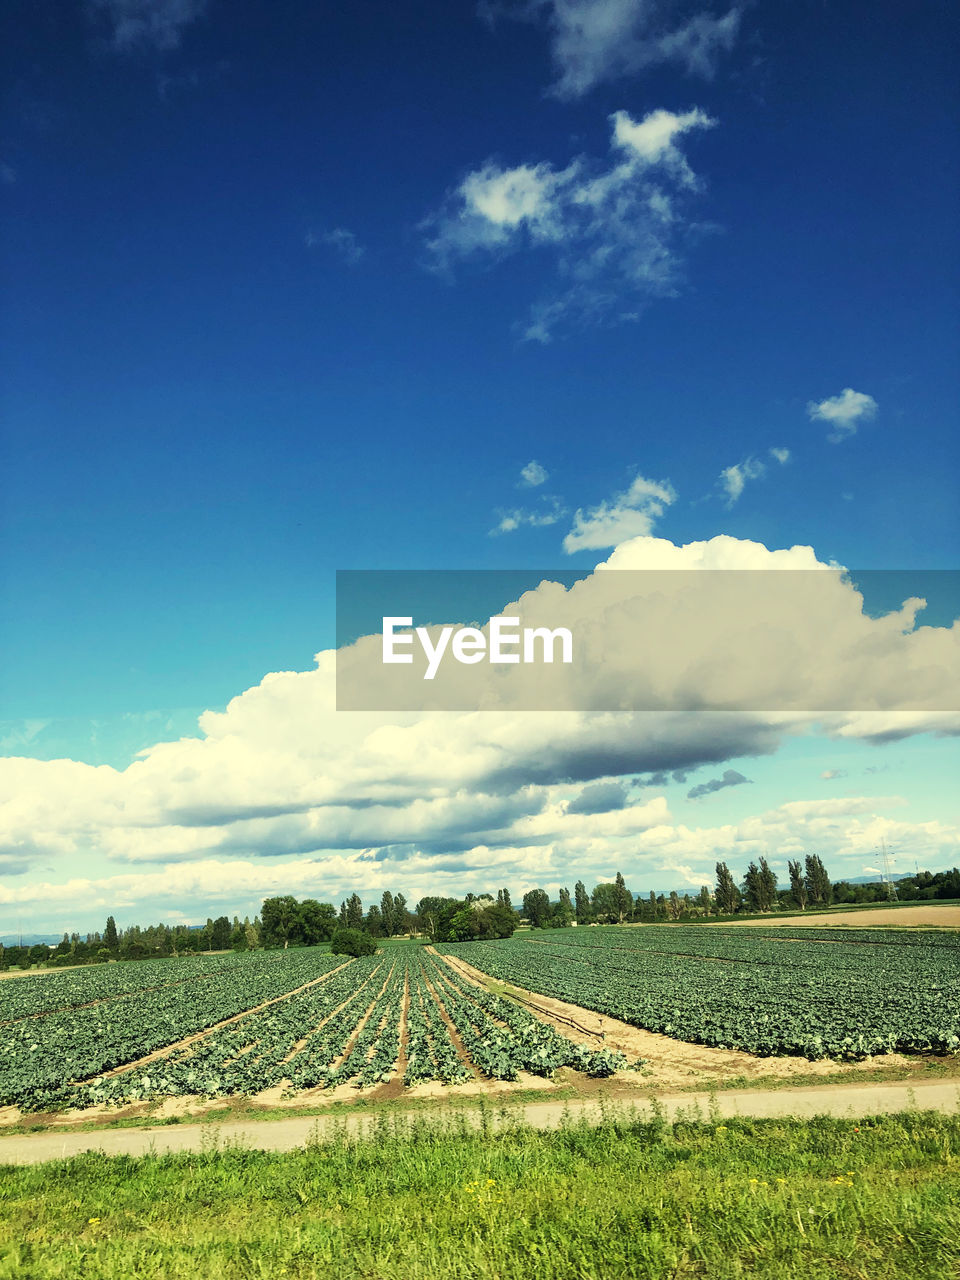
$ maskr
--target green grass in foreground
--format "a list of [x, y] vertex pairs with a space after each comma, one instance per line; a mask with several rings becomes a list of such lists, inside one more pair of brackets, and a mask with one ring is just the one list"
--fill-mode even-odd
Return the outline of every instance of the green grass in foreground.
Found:
[[217, 1280], [228, 1277], [361, 1280], [614, 1280], [621, 1277], [774, 1277], [778, 1280], [869, 1278], [940, 1280], [960, 1274], [960, 1119], [930, 1112], [865, 1120], [740, 1120], [666, 1123], [612, 1118], [599, 1127], [574, 1124], [550, 1133], [515, 1127], [487, 1133], [458, 1124], [383, 1122], [364, 1140], [339, 1139], [286, 1155], [231, 1149], [136, 1159], [93, 1155], [27, 1168], [7, 1166], [0, 1171], [0, 1276], [28, 1280], [82, 1276], [105, 1280]]

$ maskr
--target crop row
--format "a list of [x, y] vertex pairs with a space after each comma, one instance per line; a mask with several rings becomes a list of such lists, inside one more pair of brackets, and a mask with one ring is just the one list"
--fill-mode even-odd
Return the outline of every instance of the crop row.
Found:
[[454, 1041], [451, 1023], [475, 1066], [489, 1078], [516, 1079], [520, 1069], [546, 1076], [562, 1065], [603, 1076], [626, 1064], [621, 1056], [577, 1046], [517, 1005], [468, 982], [438, 958], [414, 947], [352, 961], [309, 950], [292, 953], [281, 963], [260, 966], [253, 957], [202, 980], [153, 987], [103, 1002], [8, 1025], [0, 1052], [0, 1101], [28, 1110], [124, 1103], [161, 1097], [251, 1095], [278, 1085], [290, 1091], [352, 1083], [360, 1089], [392, 1078], [405, 1048], [404, 1083], [411, 1085], [432, 1079], [456, 1085], [473, 1076]]
[[32, 1103], [34, 1109], [60, 1094], [64, 1082], [85, 1080], [148, 1055], [190, 1035], [284, 995], [342, 963], [340, 958], [321, 951], [288, 952], [285, 962], [265, 966], [251, 963], [224, 971], [216, 981], [171, 985], [132, 994], [114, 1000], [19, 1022], [5, 1028], [0, 1043], [0, 1105]]
[[407, 1019], [407, 1050], [404, 1083], [409, 1086], [437, 1079], [446, 1084], [458, 1084], [472, 1078], [472, 1073], [461, 1060], [426, 979], [426, 963], [419, 952], [416, 965], [411, 965], [409, 979], [410, 989]]
[[[884, 1052], [956, 1052], [960, 1047], [960, 966], [954, 961], [933, 960], [929, 952], [901, 951], [896, 966], [885, 964], [873, 948], [817, 948], [818, 965], [717, 963], [713, 957], [669, 954], [641, 948], [631, 950], [588, 943], [537, 943], [523, 938], [487, 943], [469, 943], [445, 948], [489, 975], [681, 1040], [744, 1050], [762, 1056], [793, 1054], [812, 1058], [860, 1058]], [[793, 943], [779, 944], [792, 951]]]
[[898, 936], [887, 933], [881, 938], [852, 939], [847, 931], [812, 931], [801, 928], [769, 934], [767, 930], [680, 925], [636, 928], [604, 927], [594, 929], [541, 931], [523, 940], [537, 946], [560, 946], [578, 955], [598, 949], [604, 953], [683, 955], [755, 965], [821, 971], [826, 964], [833, 973], [897, 979], [905, 971], [922, 971], [928, 978], [956, 976], [960, 970], [960, 950], [952, 946], [904, 947]]
[[255, 966], [269, 969], [286, 964], [286, 952], [258, 952], [248, 956], [232, 953], [111, 963], [34, 975], [28, 980], [8, 980], [0, 983], [0, 1025], [31, 1017], [35, 1018], [97, 1002], [115, 999], [145, 991], [205, 978], [219, 978], [228, 971]]
[[520, 1069], [547, 1077], [560, 1067], [568, 1066], [595, 1076], [608, 1075], [628, 1065], [623, 1055], [602, 1051], [592, 1051], [569, 1040], [515, 1004], [452, 974], [448, 966], [431, 960], [429, 967], [430, 977], [472, 1059], [486, 1074], [495, 1078], [516, 1080]]
[[144, 1066], [79, 1086], [68, 1099], [75, 1106], [125, 1102], [160, 1096], [199, 1095], [210, 1097], [255, 1093], [280, 1083], [288, 1077], [288, 1060], [294, 1057], [297, 1046], [324, 1026], [340, 1005], [370, 1001], [370, 984], [381, 964], [370, 960], [347, 963], [320, 982], [233, 1022]]

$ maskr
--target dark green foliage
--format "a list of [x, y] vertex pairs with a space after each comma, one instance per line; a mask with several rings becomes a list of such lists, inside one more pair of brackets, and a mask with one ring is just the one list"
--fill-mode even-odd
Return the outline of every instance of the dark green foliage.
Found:
[[716, 867], [717, 880], [715, 898], [718, 912], [722, 914], [731, 914], [736, 911], [740, 901], [740, 893], [735, 883], [733, 876], [725, 862], [717, 862]]
[[264, 899], [261, 910], [262, 929], [261, 936], [264, 947], [279, 946], [287, 947], [299, 923], [300, 915], [296, 899], [289, 895]]
[[803, 911], [807, 904], [807, 890], [801, 864], [799, 860], [788, 860], [788, 869], [790, 880], [790, 894], [793, 904]]
[[548, 894], [543, 890], [538, 888], [529, 891], [523, 895], [523, 914], [533, 928], [544, 928], [549, 927], [551, 920], [551, 908]]
[[364, 915], [362, 902], [358, 894], [354, 893], [346, 900], [346, 915], [347, 927], [353, 929], [362, 929], [364, 921]]
[[437, 940], [446, 941], [495, 939], [509, 938], [514, 932], [519, 922], [516, 912], [501, 903], [486, 902], [479, 900], [461, 908], [451, 919], [446, 932], [447, 936]]
[[584, 925], [590, 922], [591, 915], [590, 900], [585, 886], [582, 881], [577, 881], [574, 892], [575, 912], [578, 925]]
[[376, 951], [376, 941], [367, 933], [360, 929], [337, 929], [333, 935], [331, 943], [331, 952], [335, 955], [347, 955], [356, 957], [373, 955]]
[[119, 941], [117, 929], [114, 917], [111, 914], [107, 919], [103, 937], [103, 945], [112, 952], [117, 950]]
[[818, 855], [807, 855], [805, 861], [805, 882], [809, 899], [812, 904], [823, 906], [829, 905], [832, 900], [832, 888], [830, 880], [823, 863]]

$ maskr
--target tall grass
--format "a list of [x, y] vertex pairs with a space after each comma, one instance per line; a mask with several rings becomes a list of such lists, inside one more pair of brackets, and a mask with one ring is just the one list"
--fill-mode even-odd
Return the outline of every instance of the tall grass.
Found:
[[547, 1133], [503, 1121], [476, 1130], [466, 1122], [381, 1121], [359, 1140], [345, 1135], [287, 1154], [228, 1149], [138, 1158], [92, 1155], [46, 1165], [0, 1169], [0, 1276], [28, 1280], [85, 1277], [101, 1280], [217, 1280], [237, 1277], [364, 1280], [610, 1280], [622, 1277], [769, 1277], [778, 1280], [940, 1280], [960, 1274], [960, 1119], [926, 1112], [863, 1120], [642, 1121], [611, 1113], [601, 1126], [572, 1123]]

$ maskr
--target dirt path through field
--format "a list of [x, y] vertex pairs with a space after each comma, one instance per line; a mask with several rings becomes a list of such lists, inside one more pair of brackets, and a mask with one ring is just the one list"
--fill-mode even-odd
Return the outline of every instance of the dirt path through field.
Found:
[[[131, 1128], [85, 1133], [54, 1133], [0, 1137], [0, 1165], [35, 1164], [97, 1150], [107, 1155], [141, 1155], [214, 1149], [218, 1145], [277, 1151], [293, 1150], [344, 1131], [354, 1135], [368, 1131], [377, 1122], [369, 1113], [362, 1115], [298, 1118], [241, 1124], [207, 1125], [198, 1124], [146, 1129]], [[835, 1085], [773, 1091], [730, 1091], [714, 1094], [657, 1094], [655, 1103], [666, 1119], [697, 1114], [727, 1118], [735, 1116], [808, 1118], [819, 1114], [853, 1118], [915, 1110], [933, 1110], [949, 1114], [960, 1114], [960, 1089], [956, 1084], [930, 1083], [914, 1085]], [[561, 1103], [538, 1102], [521, 1105], [465, 1109], [432, 1113], [437, 1123], [458, 1123], [461, 1116], [475, 1128], [487, 1123], [492, 1129], [520, 1118], [538, 1129], [557, 1128], [566, 1121], [600, 1124], [612, 1112], [595, 1101]], [[624, 1109], [641, 1119], [651, 1117], [650, 1100]], [[431, 1113], [416, 1112], [418, 1122]]]

